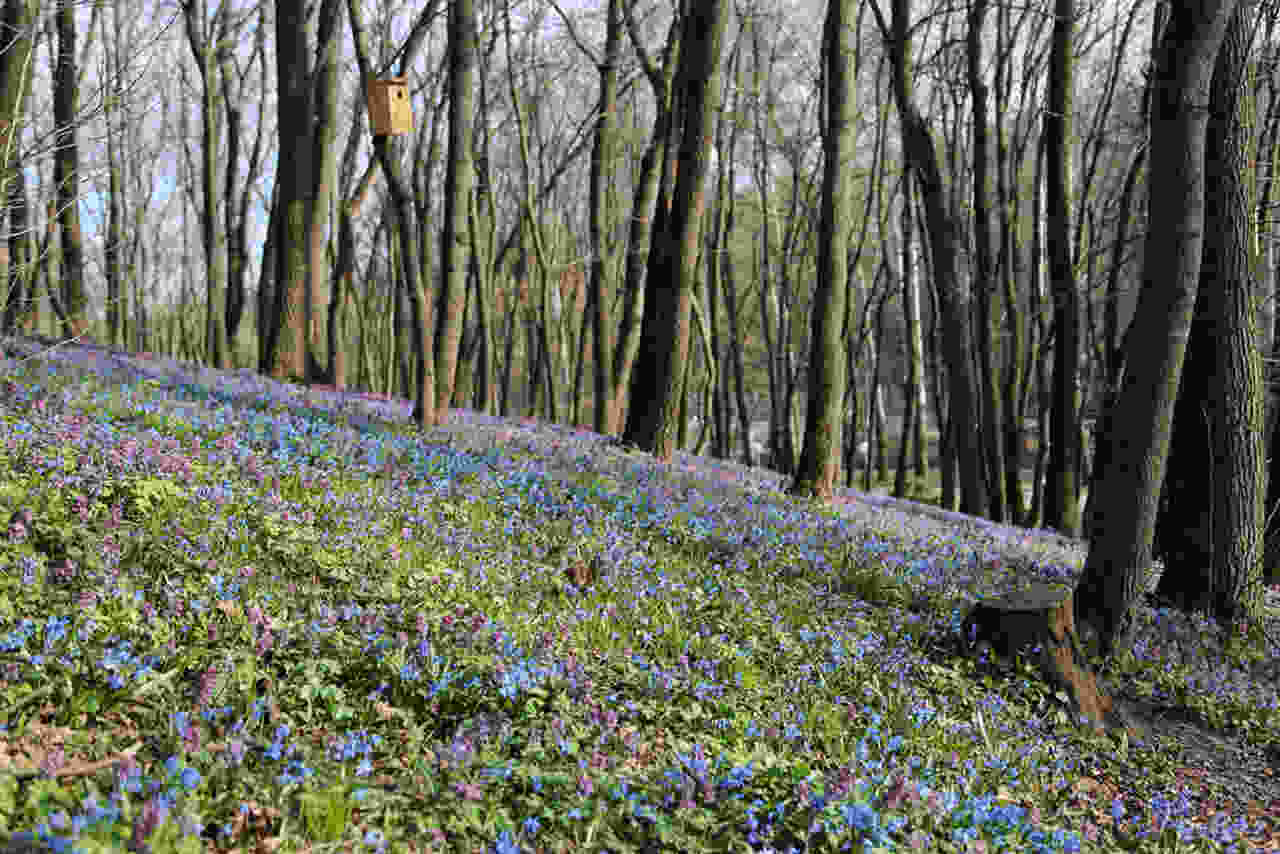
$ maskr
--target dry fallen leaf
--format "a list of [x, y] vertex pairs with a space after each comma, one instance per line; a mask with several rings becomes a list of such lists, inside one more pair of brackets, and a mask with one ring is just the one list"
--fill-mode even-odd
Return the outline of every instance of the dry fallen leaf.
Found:
[[591, 565], [585, 562], [577, 562], [567, 567], [565, 571], [568, 579], [578, 587], [584, 587], [590, 584], [594, 579], [594, 575]]

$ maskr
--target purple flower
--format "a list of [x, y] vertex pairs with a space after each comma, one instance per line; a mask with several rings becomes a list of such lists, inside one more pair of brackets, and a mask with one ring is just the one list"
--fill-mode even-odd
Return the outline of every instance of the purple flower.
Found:
[[136, 849], [142, 849], [146, 841], [158, 826], [163, 822], [169, 811], [169, 806], [161, 796], [156, 796], [146, 801], [139, 814], [134, 819], [132, 830], [132, 846]]
[[54, 776], [58, 770], [62, 768], [65, 763], [65, 754], [62, 747], [56, 747], [48, 753], [40, 764], [40, 768], [42, 772], [50, 776]]

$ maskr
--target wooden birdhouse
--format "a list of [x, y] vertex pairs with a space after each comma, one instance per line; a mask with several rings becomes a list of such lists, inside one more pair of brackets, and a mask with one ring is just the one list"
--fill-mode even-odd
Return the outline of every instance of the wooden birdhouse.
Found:
[[388, 135], [402, 135], [410, 133], [413, 128], [413, 119], [406, 77], [383, 79], [370, 79], [367, 83], [367, 103], [371, 125], [375, 136]]

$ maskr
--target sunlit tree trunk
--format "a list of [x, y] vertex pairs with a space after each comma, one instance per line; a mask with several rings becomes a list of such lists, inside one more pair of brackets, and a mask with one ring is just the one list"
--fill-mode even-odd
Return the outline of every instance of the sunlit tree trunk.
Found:
[[588, 206], [591, 249], [590, 298], [593, 313], [594, 393], [593, 424], [595, 432], [606, 434], [611, 426], [609, 416], [614, 406], [613, 364], [614, 320], [612, 312], [614, 290], [613, 273], [613, 242], [610, 238], [606, 193], [611, 170], [615, 168], [616, 115], [618, 104], [618, 74], [622, 29], [621, 0], [606, 0], [606, 38], [604, 54], [599, 67], [600, 89], [591, 162]]
[[[255, 188], [261, 171], [265, 144], [266, 100], [261, 100], [252, 146], [249, 152], [245, 180], [241, 183], [238, 176], [242, 135], [242, 97], [247, 88], [244, 79], [237, 77], [238, 64], [233, 61], [233, 51], [224, 49], [217, 52], [222, 78], [223, 107], [225, 111], [228, 137], [224, 197], [227, 201], [226, 232], [226, 248], [227, 264], [225, 312], [226, 337], [230, 350], [235, 353], [235, 341], [247, 302], [247, 278], [249, 270], [249, 232], [250, 206], [255, 200]], [[254, 56], [259, 66], [260, 81], [265, 83], [268, 67], [266, 55], [267, 10], [264, 4], [259, 10], [259, 20], [255, 30]], [[233, 80], [240, 84], [233, 88]]]
[[219, 65], [216, 59], [218, 40], [227, 38], [222, 4], [211, 15], [205, 0], [186, 0], [183, 4], [187, 41], [201, 79], [201, 199], [200, 220], [206, 279], [205, 350], [210, 364], [222, 370], [229, 369], [231, 362], [223, 313], [223, 297], [226, 280], [226, 232], [219, 220], [222, 205], [219, 196], [219, 165], [222, 157], [219, 115]]
[[327, 293], [330, 287], [330, 219], [338, 180], [337, 131], [340, 90], [340, 29], [343, 10], [341, 0], [323, 0], [319, 13], [315, 53], [317, 61], [312, 77], [314, 112], [311, 145], [311, 203], [307, 223], [307, 275], [303, 302], [307, 377], [308, 383], [322, 382], [333, 383], [333, 377], [328, 375], [329, 351], [340, 345], [340, 341], [328, 339]]
[[909, 176], [904, 181], [904, 201], [901, 212], [902, 234], [902, 263], [904, 319], [907, 338], [907, 380], [905, 392], [909, 417], [904, 417], [902, 441], [911, 446], [910, 460], [915, 477], [922, 482], [928, 477], [928, 461], [926, 435], [927, 417], [927, 403], [924, 372], [925, 367], [920, 297], [920, 289], [914, 255], [916, 239]]
[[473, 134], [476, 55], [475, 39], [476, 17], [474, 0], [449, 0], [449, 141], [444, 194], [440, 257], [443, 267], [440, 282], [442, 307], [434, 344], [436, 384], [436, 418], [441, 421], [446, 417], [453, 394], [467, 293], [467, 273], [470, 256], [470, 237], [468, 227], [468, 206], [474, 182]]
[[106, 48], [103, 64], [109, 71], [109, 82], [105, 84], [111, 94], [103, 102], [108, 179], [107, 198], [107, 222], [103, 245], [104, 277], [106, 281], [106, 300], [105, 308], [107, 332], [106, 345], [113, 348], [122, 346], [127, 349], [127, 292], [124, 279], [124, 224], [126, 197], [124, 189], [125, 149], [122, 139], [123, 123], [119, 106], [124, 98], [124, 80], [120, 52], [126, 48], [123, 43], [121, 2], [114, 0], [113, 5], [113, 31], [111, 40], [106, 38], [107, 24], [104, 17], [102, 24]]

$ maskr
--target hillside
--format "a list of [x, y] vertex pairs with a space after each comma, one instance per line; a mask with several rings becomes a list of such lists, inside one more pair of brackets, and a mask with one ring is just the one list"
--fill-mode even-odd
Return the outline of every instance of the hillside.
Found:
[[1073, 584], [1084, 554], [1080, 543], [848, 490], [831, 509], [799, 504], [781, 493], [777, 475], [684, 454], [668, 466], [588, 431], [459, 411], [424, 436], [408, 425], [408, 403], [290, 387], [244, 372], [228, 375], [171, 361], [70, 345], [38, 357], [31, 341], [9, 341], [0, 368], [0, 566], [1, 677], [0, 828], [82, 851], [593, 851], [1272, 851], [1280, 832], [1276, 643], [1224, 649], [1212, 624], [1140, 606], [1136, 649], [1107, 678], [1152, 724], [1147, 744], [1095, 736], [1071, 726], [1062, 703], [1022, 665], [962, 655], [957, 626], [974, 600], [1038, 582]]

